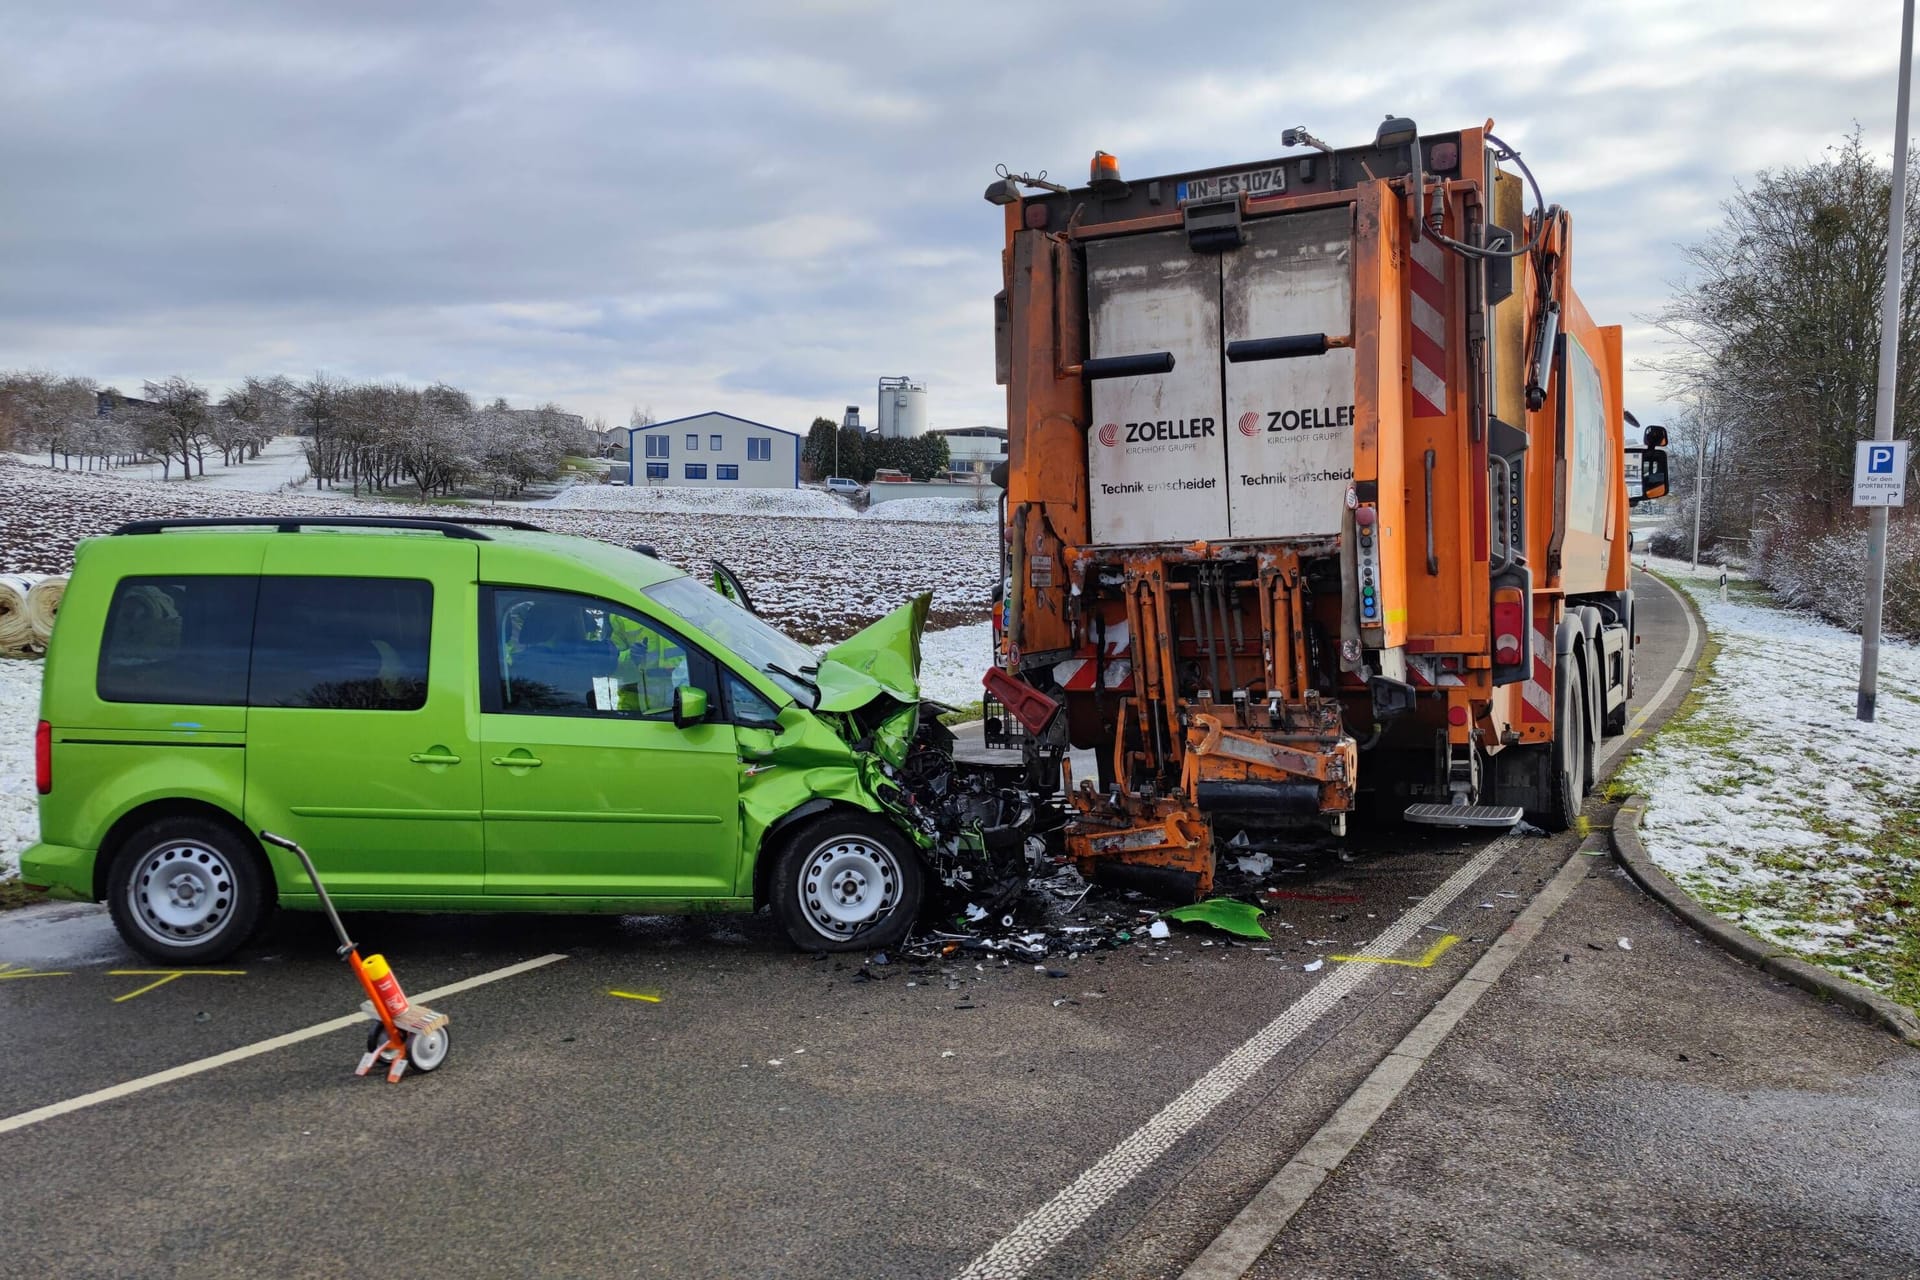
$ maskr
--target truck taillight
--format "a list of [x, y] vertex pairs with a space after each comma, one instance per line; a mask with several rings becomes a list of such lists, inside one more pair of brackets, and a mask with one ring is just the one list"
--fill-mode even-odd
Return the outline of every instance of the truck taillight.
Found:
[[35, 778], [36, 789], [39, 795], [50, 794], [52, 787], [52, 731], [49, 721], [40, 720], [36, 727], [34, 744]]
[[1521, 661], [1524, 653], [1526, 624], [1523, 591], [1510, 587], [1495, 590], [1492, 611], [1494, 635], [1493, 639], [1494, 661], [1502, 665], [1511, 665]]

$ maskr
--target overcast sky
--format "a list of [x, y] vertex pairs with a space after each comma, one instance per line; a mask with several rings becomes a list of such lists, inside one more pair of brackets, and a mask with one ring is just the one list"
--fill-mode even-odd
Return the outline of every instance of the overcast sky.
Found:
[[548, 400], [616, 422], [641, 405], [663, 419], [715, 408], [793, 428], [857, 402], [871, 419], [876, 376], [905, 373], [927, 381], [934, 426], [1004, 422], [1004, 395], [993, 383], [990, 299], [999, 286], [1000, 213], [980, 198], [997, 162], [1082, 183], [1093, 150], [1109, 149], [1133, 177], [1278, 155], [1281, 128], [1301, 123], [1337, 146], [1368, 140], [1383, 112], [1411, 114], [1430, 132], [1493, 119], [1575, 221], [1575, 282], [1597, 320], [1627, 325], [1630, 406], [1658, 405], [1658, 379], [1631, 366], [1652, 349], [1645, 323], [1680, 269], [1676, 244], [1700, 238], [1737, 182], [1760, 168], [1807, 162], [1859, 122], [1870, 147], [1891, 154], [1899, 4], [1670, 0], [1654, 3], [1048, 3], [544, 3], [107, 4], [0, 2], [0, 367], [47, 367], [122, 387], [178, 372], [219, 387], [250, 372], [447, 382], [522, 405]]

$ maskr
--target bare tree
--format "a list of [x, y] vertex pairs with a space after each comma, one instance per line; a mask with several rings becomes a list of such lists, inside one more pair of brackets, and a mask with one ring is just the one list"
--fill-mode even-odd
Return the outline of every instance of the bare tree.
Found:
[[207, 389], [179, 375], [174, 375], [160, 382], [145, 382], [144, 397], [148, 403], [148, 418], [141, 436], [163, 459], [163, 477], [167, 474], [165, 463], [169, 455], [181, 458], [184, 478], [192, 477], [192, 461], [198, 460], [204, 475], [204, 455], [210, 418]]

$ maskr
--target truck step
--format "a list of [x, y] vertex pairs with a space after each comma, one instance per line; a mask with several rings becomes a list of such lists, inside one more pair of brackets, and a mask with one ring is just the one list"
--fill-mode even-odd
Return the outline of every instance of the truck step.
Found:
[[1404, 820], [1427, 825], [1484, 828], [1507, 828], [1521, 822], [1524, 810], [1519, 806], [1480, 805], [1462, 806], [1433, 803], [1421, 803], [1408, 806], [1403, 815]]

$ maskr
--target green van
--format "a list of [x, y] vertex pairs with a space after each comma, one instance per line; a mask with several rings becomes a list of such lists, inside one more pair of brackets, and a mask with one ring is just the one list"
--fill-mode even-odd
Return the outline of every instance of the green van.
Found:
[[510, 521], [335, 518], [139, 521], [81, 545], [47, 661], [36, 754], [42, 841], [22, 855], [21, 877], [58, 897], [107, 902], [122, 936], [161, 962], [211, 962], [245, 943], [272, 907], [318, 909], [298, 862], [251, 834], [266, 829], [304, 845], [342, 909], [696, 913], [770, 906], [800, 948], [835, 951], [892, 945], [914, 924], [931, 871], [949, 884], [970, 874], [953, 856], [979, 853], [980, 805], [962, 813], [948, 798], [952, 737], [921, 709], [917, 680], [925, 595], [819, 657], [719, 591], [644, 553]]

